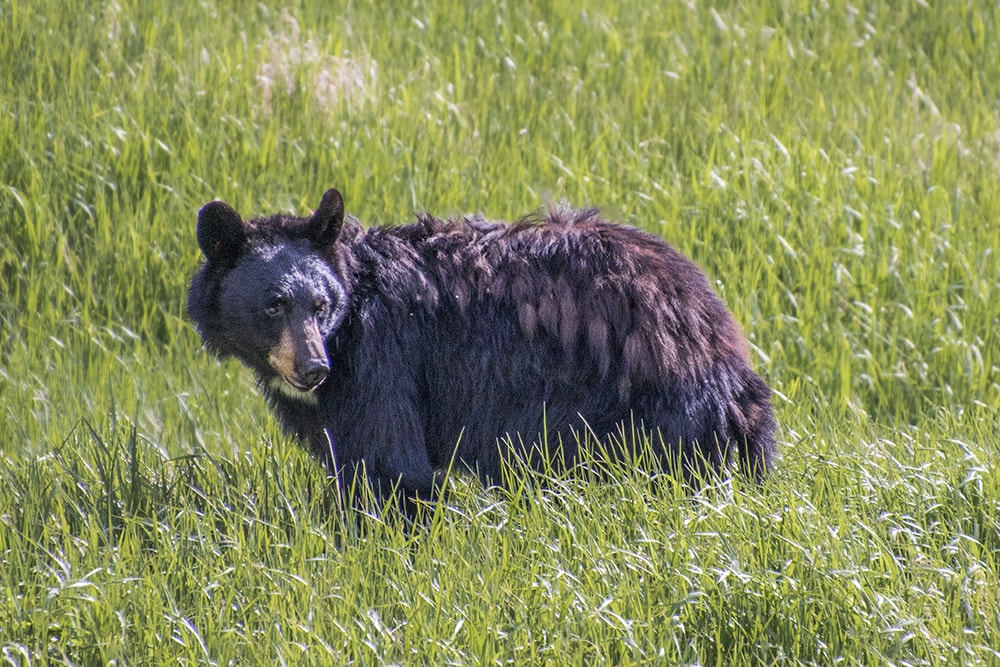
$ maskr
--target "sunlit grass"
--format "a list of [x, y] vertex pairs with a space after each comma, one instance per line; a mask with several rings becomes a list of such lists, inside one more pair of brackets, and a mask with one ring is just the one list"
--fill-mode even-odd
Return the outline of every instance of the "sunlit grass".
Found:
[[[0, 0], [0, 478], [0, 647], [8, 663], [402, 664], [956, 664], [999, 661], [1000, 479], [994, 469], [1000, 429], [1000, 262], [997, 257], [1000, 164], [998, 8], [990, 3], [544, 3], [314, 3], [282, 9], [258, 3], [105, 3], [69, 11], [59, 3]], [[658, 233], [705, 268], [751, 339], [755, 364], [774, 389], [783, 455], [777, 475], [763, 487], [722, 480], [693, 497], [663, 480], [622, 469], [610, 483], [528, 478], [503, 492], [460, 480], [420, 530], [408, 530], [394, 517], [344, 518], [318, 466], [277, 429], [244, 368], [205, 355], [183, 311], [188, 279], [199, 261], [193, 223], [200, 204], [219, 196], [246, 213], [312, 209], [331, 185], [345, 193], [348, 210], [370, 224], [408, 222], [416, 210], [513, 218], [562, 198]]]

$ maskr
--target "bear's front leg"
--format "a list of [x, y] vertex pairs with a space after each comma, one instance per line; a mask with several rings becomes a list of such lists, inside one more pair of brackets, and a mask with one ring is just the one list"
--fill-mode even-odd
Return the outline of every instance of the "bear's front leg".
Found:
[[422, 423], [412, 403], [397, 403], [392, 408], [384, 404], [375, 409], [369, 407], [347, 425], [333, 419], [311, 445], [314, 452], [318, 454], [332, 476], [336, 477], [340, 490], [357, 507], [364, 507], [371, 494], [377, 503], [394, 498], [409, 516], [414, 514], [417, 501], [433, 501], [436, 491], [436, 476], [428, 455]]

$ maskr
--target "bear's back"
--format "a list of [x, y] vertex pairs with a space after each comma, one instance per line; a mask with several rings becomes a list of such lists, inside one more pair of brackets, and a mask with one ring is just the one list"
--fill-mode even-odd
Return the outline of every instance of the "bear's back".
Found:
[[509, 223], [490, 221], [480, 217], [445, 220], [422, 214], [415, 223], [398, 227], [376, 227], [361, 233], [350, 242], [358, 265], [370, 269], [365, 290], [379, 295], [386, 310], [398, 318], [422, 309], [437, 320], [443, 312], [454, 312], [456, 330], [461, 329], [463, 317], [483, 312], [483, 304], [492, 304], [490, 312], [513, 312], [527, 344], [543, 339], [556, 340], [568, 358], [583, 344], [603, 376], [614, 363], [622, 386], [680, 376], [696, 378], [718, 358], [749, 358], [742, 332], [699, 268], [661, 239], [640, 229], [603, 220], [596, 210], [550, 209], [547, 214]]

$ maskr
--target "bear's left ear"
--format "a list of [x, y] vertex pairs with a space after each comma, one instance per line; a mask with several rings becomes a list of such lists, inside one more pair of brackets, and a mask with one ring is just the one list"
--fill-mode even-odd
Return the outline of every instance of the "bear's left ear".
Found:
[[244, 224], [239, 214], [227, 204], [221, 201], [213, 201], [203, 206], [199, 212], [196, 235], [198, 243], [205, 257], [210, 261], [224, 263], [235, 261], [244, 251], [248, 241]]
[[307, 223], [306, 234], [315, 248], [320, 249], [331, 246], [337, 239], [343, 226], [344, 220], [344, 202], [341, 194], [335, 189], [329, 189], [324, 195], [319, 206]]

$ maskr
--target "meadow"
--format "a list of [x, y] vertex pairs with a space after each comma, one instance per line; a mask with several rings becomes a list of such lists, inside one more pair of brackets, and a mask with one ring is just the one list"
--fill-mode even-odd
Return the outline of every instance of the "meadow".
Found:
[[[407, 665], [909, 665], [1000, 664], [1000, 257], [1000, 7], [992, 1], [730, 0], [677, 2], [340, 0], [333, 2], [195, 2], [0, 0], [0, 659], [4, 664]], [[773, 388], [782, 460], [766, 485], [721, 478], [696, 495], [627, 467], [600, 484], [584, 476], [542, 480], [515, 469], [510, 488], [486, 490], [460, 479], [416, 531], [389, 515], [345, 518], [320, 468], [273, 420], [245, 368], [207, 355], [184, 312], [188, 281], [200, 260], [194, 234], [197, 209], [221, 197], [245, 213], [312, 210], [328, 186], [343, 191], [348, 210], [369, 225], [406, 223], [419, 211], [512, 219], [562, 199], [656, 233], [701, 265], [749, 335], [755, 366]]]

